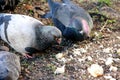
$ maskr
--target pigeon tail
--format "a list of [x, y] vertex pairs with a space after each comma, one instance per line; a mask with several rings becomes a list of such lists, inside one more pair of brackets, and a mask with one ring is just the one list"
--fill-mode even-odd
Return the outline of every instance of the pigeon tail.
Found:
[[43, 15], [40, 15], [41, 18], [52, 18], [52, 12], [51, 11]]
[[54, 4], [53, 0], [48, 0], [48, 2], [50, 9], [53, 9], [54, 8]]
[[52, 0], [48, 0], [48, 5], [49, 3], [50, 11], [49, 13], [52, 17], [54, 15], [57, 9], [60, 5], [60, 3], [56, 2], [55, 2]]

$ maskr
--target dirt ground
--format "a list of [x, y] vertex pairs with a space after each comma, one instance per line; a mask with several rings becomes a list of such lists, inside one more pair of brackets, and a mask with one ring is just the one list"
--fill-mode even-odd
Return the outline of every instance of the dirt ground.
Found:
[[[94, 27], [92, 30], [91, 37], [90, 39], [75, 43], [70, 47], [66, 50], [62, 51], [56, 50], [51, 48], [42, 53], [39, 53], [35, 54], [33, 59], [25, 59], [21, 57], [21, 65], [22, 69], [21, 74], [19, 78], [19, 80], [120, 80], [120, 1], [118, 0], [111, 0], [112, 4], [108, 6], [106, 5], [100, 5], [94, 0], [71, 0], [73, 1], [78, 5], [82, 6], [85, 9], [90, 13], [93, 19], [94, 23]], [[15, 13], [28, 15], [38, 19], [44, 23], [46, 25], [53, 25], [51, 20], [49, 19], [43, 19], [38, 16], [45, 14], [49, 10], [47, 2], [44, 0], [24, 0], [23, 2], [19, 3], [14, 11], [2, 11], [6, 13], [8, 12], [11, 13]], [[94, 77], [86, 70], [93, 64], [98, 64], [103, 67], [104, 72], [102, 76], [98, 77]], [[66, 71], [60, 74], [55, 74], [56, 69], [63, 66], [63, 70], [65, 70]], [[55, 56], [58, 54], [62, 54], [63, 55], [59, 58]], [[12, 49], [10, 50], [15, 53], [17, 53]], [[2, 42], [2, 44], [7, 45], [6, 43]], [[113, 67], [117, 70], [111, 69], [112, 68], [110, 67]], [[61, 70], [62, 71], [62, 67]]]

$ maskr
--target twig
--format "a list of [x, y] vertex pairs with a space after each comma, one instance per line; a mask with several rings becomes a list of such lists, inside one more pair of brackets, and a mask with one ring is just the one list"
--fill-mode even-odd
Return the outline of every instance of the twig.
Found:
[[107, 24], [108, 20], [107, 19], [105, 23], [100, 30], [100, 32], [103, 31]]
[[103, 17], [105, 19], [110, 19], [108, 17], [102, 14], [95, 12], [89, 12], [90, 15], [93, 16]]

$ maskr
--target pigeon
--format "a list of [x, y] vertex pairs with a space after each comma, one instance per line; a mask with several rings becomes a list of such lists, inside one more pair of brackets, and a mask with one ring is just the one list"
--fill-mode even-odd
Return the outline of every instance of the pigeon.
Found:
[[33, 53], [41, 51], [43, 51], [48, 48], [52, 46], [52, 45], [56, 45], [60, 44], [62, 39], [62, 35], [61, 31], [57, 28], [53, 26], [45, 26], [43, 23], [36, 19], [32, 17], [25, 15], [17, 14], [13, 14], [1, 13], [0, 16], [0, 36], [2, 40], [6, 42], [15, 50], [20, 53], [26, 58], [31, 58], [33, 57], [28, 54], [29, 53]]
[[16, 55], [7, 51], [0, 51], [0, 80], [17, 80], [21, 71], [20, 60], [20, 58]]
[[62, 33], [63, 37], [64, 37], [69, 40], [78, 41], [82, 41], [87, 38], [90, 37], [90, 33], [92, 28], [93, 28], [93, 22], [91, 17], [88, 12], [87, 12], [81, 7], [80, 7], [77, 5], [73, 3], [69, 0], [62, 0], [62, 3], [58, 2], [55, 2], [51, 0], [48, 0], [48, 3], [50, 8], [50, 12], [49, 12], [44, 15], [40, 17], [45, 18], [52, 18], [52, 20], [54, 24]]
[[14, 10], [15, 7], [18, 3], [24, 1], [22, 0], [0, 0], [0, 9], [3, 10], [7, 9]]

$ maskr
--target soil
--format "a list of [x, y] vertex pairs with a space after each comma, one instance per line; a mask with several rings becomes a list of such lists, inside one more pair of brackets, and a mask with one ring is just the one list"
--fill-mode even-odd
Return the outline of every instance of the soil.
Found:
[[[48, 49], [44, 52], [35, 54], [33, 59], [25, 59], [19, 55], [21, 58], [21, 65], [22, 69], [21, 74], [18, 80], [120, 80], [120, 24], [119, 26], [120, 20], [120, 1], [118, 0], [111, 0], [112, 4], [108, 6], [109, 5], [102, 5], [102, 6], [98, 4], [97, 0], [72, 0], [72, 1], [81, 6], [90, 13], [93, 12], [96, 14], [91, 15], [93, 19], [94, 23], [94, 27], [92, 30], [90, 39], [85, 40], [81, 42], [74, 43], [74, 44], [63, 51], [56, 50], [52, 48]], [[23, 0], [25, 1], [19, 3], [16, 7], [14, 11], [7, 10], [2, 12], [8, 13], [12, 13], [23, 14], [28, 15], [40, 20], [41, 21], [46, 25], [53, 25], [52, 21], [50, 19], [46, 19], [40, 18], [40, 15], [42, 15], [49, 11], [48, 5], [46, 1], [47, 0]], [[103, 67], [104, 72], [102, 76], [98, 77], [94, 77], [86, 70], [93, 64], [98, 64]], [[54, 73], [57, 68], [62, 66], [65, 66], [65, 72], [58, 74]], [[106, 63], [109, 57], [113, 60], [112, 61], [108, 66]], [[60, 59], [56, 58], [56, 55], [61, 53], [63, 55]], [[110, 70], [111, 65], [117, 68], [118, 69], [114, 71]], [[9, 46], [8, 45], [1, 40], [1, 44]], [[17, 53], [10, 47], [9, 47], [11, 52]], [[66, 48], [66, 45], [62, 46]], [[96, 13], [96, 9], [98, 12]], [[99, 10], [103, 9], [102, 10], [102, 11]], [[102, 8], [104, 7], [105, 9]], [[100, 15], [97, 14], [102, 14]]]

